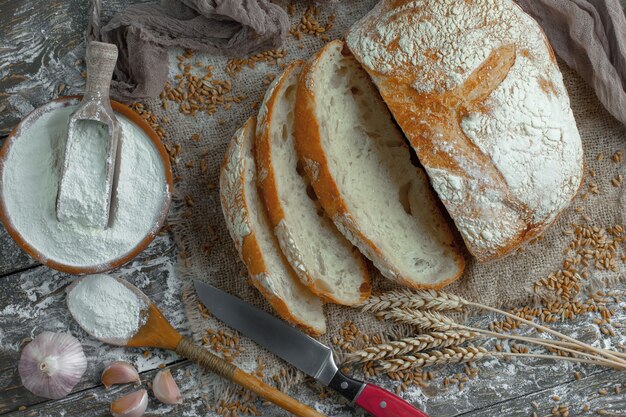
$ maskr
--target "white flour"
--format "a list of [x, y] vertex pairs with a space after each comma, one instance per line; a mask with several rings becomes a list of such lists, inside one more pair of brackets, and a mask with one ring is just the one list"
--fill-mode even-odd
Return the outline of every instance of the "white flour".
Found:
[[59, 190], [59, 201], [63, 201], [63, 209], [64, 217], [61, 221], [71, 220], [86, 226], [96, 225], [100, 223], [99, 219], [106, 217], [106, 162], [109, 139], [109, 132], [107, 126], [99, 122], [90, 120], [77, 120], [74, 126], [73, 133], [74, 138], [71, 142], [71, 149], [66, 151], [67, 164], [64, 179]]
[[56, 220], [56, 200], [58, 181], [67, 131], [68, 118], [74, 110], [74, 106], [63, 107], [52, 104], [59, 107], [44, 114], [31, 124], [23, 126], [15, 135], [4, 166], [2, 182], [2, 192], [6, 211], [12, 223], [22, 237], [44, 257], [67, 265], [78, 266], [106, 265], [119, 258], [131, 250], [151, 232], [156, 232], [156, 225], [167, 191], [163, 165], [157, 150], [146, 135], [123, 116], [117, 115], [122, 127], [121, 144], [119, 154], [119, 182], [112, 197], [110, 226], [105, 230], [83, 226], [75, 222], [61, 223]]
[[119, 339], [126, 340], [132, 337], [142, 324], [142, 311], [148, 306], [128, 288], [114, 278], [107, 275], [91, 275], [83, 278], [67, 295], [67, 305], [74, 318], [83, 329], [96, 338]]

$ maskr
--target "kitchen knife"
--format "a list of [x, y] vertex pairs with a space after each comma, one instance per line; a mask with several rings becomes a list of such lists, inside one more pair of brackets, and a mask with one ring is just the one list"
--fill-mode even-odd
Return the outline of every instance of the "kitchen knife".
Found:
[[200, 300], [213, 315], [229, 326], [245, 335], [257, 343], [321, 383], [333, 389], [355, 404], [376, 417], [429, 417], [399, 397], [377, 386], [348, 377], [340, 371], [334, 361], [331, 349], [283, 321], [265, 312], [250, 305], [236, 297], [209, 285], [196, 281], [194, 284]]

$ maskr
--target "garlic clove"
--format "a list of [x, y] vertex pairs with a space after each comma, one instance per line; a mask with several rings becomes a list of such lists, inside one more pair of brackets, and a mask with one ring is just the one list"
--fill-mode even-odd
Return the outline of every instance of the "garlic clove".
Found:
[[122, 361], [114, 361], [105, 368], [101, 376], [101, 382], [108, 390], [112, 385], [130, 383], [130, 382], [139, 383], [140, 381], [140, 377], [136, 369], [129, 363]]
[[55, 333], [46, 331], [39, 334], [23, 349], [18, 366], [18, 370], [23, 386], [35, 395], [51, 399], [61, 399], [71, 392], [75, 385], [79, 382], [87, 367], [87, 360], [80, 343], [76, 338], [67, 333]]
[[115, 417], [140, 417], [145, 413], [148, 403], [148, 395], [146, 389], [141, 389], [118, 399], [112, 402], [110, 406], [110, 412]]
[[158, 372], [153, 380], [152, 389], [155, 396], [158, 400], [166, 404], [181, 404], [183, 401], [178, 387], [169, 369], [165, 369]]

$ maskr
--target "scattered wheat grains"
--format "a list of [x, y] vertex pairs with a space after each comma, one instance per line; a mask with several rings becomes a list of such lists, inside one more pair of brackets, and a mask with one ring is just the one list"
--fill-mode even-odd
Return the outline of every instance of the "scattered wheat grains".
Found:
[[622, 183], [623, 179], [623, 177], [621, 174], [617, 174], [614, 178], [611, 179], [611, 182], [614, 187], [620, 187]]
[[623, 151], [619, 150], [614, 153], [611, 158], [614, 163], [619, 163], [622, 161], [623, 157]]
[[164, 139], [166, 137], [166, 133], [162, 127], [161, 128], [161, 123], [166, 123], [163, 119], [169, 120], [170, 119], [164, 118], [160, 121], [156, 115], [146, 108], [144, 104], [140, 102], [135, 102], [130, 105], [130, 108], [135, 111], [138, 115], [148, 123], [152, 129], [156, 132], [160, 139]]
[[189, 62], [194, 56], [194, 52], [188, 49], [176, 58], [179, 62], [178, 67], [181, 72], [175, 76], [175, 81], [168, 80], [160, 96], [162, 106], [166, 111], [172, 103], [178, 105], [180, 113], [187, 115], [195, 116], [199, 113], [214, 114], [219, 108], [230, 109], [232, 104], [241, 102], [247, 98], [244, 94], [236, 95], [232, 94], [232, 81], [215, 79], [213, 75], [214, 67], [201, 65], [198, 61], [193, 66]]
[[[320, 38], [322, 41], [327, 42], [331, 40], [327, 33], [333, 28], [335, 18], [334, 14], [328, 16], [325, 23], [320, 22], [320, 17], [322, 13], [322, 8], [309, 5], [302, 16], [295, 23], [291, 25], [289, 33], [298, 41], [302, 40], [303, 36], [310, 36]], [[288, 10], [293, 17], [297, 11], [296, 8], [295, 3], [290, 3]]]
[[227, 63], [225, 71], [230, 77], [235, 77], [243, 68], [247, 67], [252, 69], [256, 68], [257, 64], [263, 63], [269, 66], [274, 66], [278, 67], [285, 63], [284, 61], [287, 54], [286, 49], [274, 49], [261, 52], [253, 55], [247, 58], [238, 58], [230, 59]]
[[205, 335], [202, 339], [202, 345], [209, 347], [216, 353], [221, 355], [227, 361], [232, 363], [234, 359], [240, 356], [243, 350], [239, 343], [239, 337], [223, 330], [216, 331], [212, 329], [208, 329]]
[[[582, 295], [583, 282], [590, 277], [591, 269], [616, 272], [620, 271], [617, 264], [620, 257], [619, 252], [626, 237], [623, 226], [619, 224], [611, 227], [603, 228], [586, 224], [573, 224], [564, 233], [571, 237], [561, 268], [534, 282], [534, 292], [541, 298], [541, 305], [535, 307], [527, 306], [511, 310], [511, 313], [528, 320], [538, 320], [545, 323], [553, 323], [567, 319], [574, 319], [577, 315], [589, 313], [598, 313], [604, 318], [609, 318], [614, 314], [606, 307], [610, 301], [602, 291], [595, 292], [583, 299]], [[489, 324], [491, 331], [509, 331], [515, 329], [521, 324], [517, 321], [509, 318]], [[606, 335], [611, 335], [615, 332], [608, 327], [604, 327]]]

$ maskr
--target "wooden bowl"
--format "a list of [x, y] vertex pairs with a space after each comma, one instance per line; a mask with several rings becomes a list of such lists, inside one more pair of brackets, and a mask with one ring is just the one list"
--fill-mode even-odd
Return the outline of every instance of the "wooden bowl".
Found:
[[165, 175], [167, 191], [162, 203], [162, 207], [155, 226], [136, 246], [122, 256], [99, 265], [81, 266], [67, 265], [47, 258], [26, 241], [14, 226], [9, 218], [2, 193], [3, 187], [3, 176], [4, 162], [15, 137], [19, 137], [22, 128], [29, 125], [36, 119], [54, 109], [61, 107], [65, 107], [78, 104], [81, 98], [80, 96], [68, 96], [56, 99], [32, 111], [13, 129], [0, 150], [0, 219], [10, 235], [19, 246], [32, 257], [41, 263], [51, 268], [67, 273], [76, 275], [91, 274], [107, 271], [118, 267], [130, 261], [146, 248], [154, 238], [165, 222], [172, 198], [173, 186], [172, 172], [169, 157], [159, 137], [146, 121], [135, 112], [122, 103], [111, 101], [112, 108], [116, 112], [124, 116], [147, 135], [155, 147], [162, 160]]

